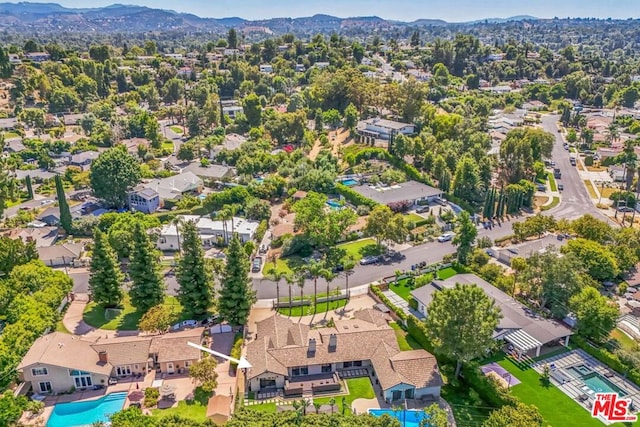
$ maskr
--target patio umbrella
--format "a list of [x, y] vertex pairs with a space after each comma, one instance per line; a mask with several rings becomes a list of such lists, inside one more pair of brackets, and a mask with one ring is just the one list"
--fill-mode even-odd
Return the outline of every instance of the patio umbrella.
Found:
[[173, 385], [165, 382], [161, 387], [160, 390], [160, 394], [164, 396], [173, 394], [175, 391], [176, 387]]
[[141, 391], [135, 391], [131, 393], [130, 393], [128, 397], [130, 402], [138, 402], [144, 399], [144, 393]]

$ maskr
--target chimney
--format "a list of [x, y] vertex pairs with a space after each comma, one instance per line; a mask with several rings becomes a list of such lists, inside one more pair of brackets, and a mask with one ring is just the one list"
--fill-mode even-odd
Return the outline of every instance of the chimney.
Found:
[[99, 351], [98, 354], [99, 362], [105, 364], [108, 362], [108, 358], [107, 353], [106, 351]]
[[316, 340], [315, 338], [311, 338], [309, 339], [307, 355], [309, 357], [313, 357], [315, 356], [316, 348]]
[[337, 335], [335, 334], [331, 334], [329, 338], [328, 351], [330, 352], [334, 352], [336, 351], [337, 343]]

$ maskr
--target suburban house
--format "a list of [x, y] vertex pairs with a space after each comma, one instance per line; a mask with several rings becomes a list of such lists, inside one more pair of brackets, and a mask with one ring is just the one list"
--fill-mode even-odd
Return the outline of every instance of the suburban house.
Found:
[[142, 188], [140, 189], [129, 192], [127, 196], [127, 204], [130, 209], [149, 214], [155, 212], [160, 206], [160, 197], [157, 191], [151, 188]]
[[89, 169], [91, 164], [99, 155], [99, 153], [94, 151], [87, 151], [85, 152], [78, 153], [69, 157], [69, 165], [78, 167], [84, 171]]
[[62, 243], [64, 244], [57, 245], [37, 247], [37, 250], [39, 258], [45, 265], [52, 267], [56, 267], [70, 265], [76, 265], [76, 261], [79, 261], [82, 256], [85, 247], [84, 243]]
[[260, 72], [265, 73], [272, 73], [274, 70], [272, 65], [270, 64], [260, 64], [259, 67]]
[[154, 336], [145, 336], [119, 337], [89, 341], [67, 333], [54, 332], [37, 339], [19, 364], [18, 369], [24, 382], [30, 382], [36, 393], [64, 393], [73, 388], [80, 389], [91, 388], [95, 385], [107, 385], [110, 377], [124, 377], [137, 374], [145, 375], [152, 370], [165, 374], [185, 373], [189, 366], [200, 358], [200, 351], [187, 345], [188, 341], [200, 343], [204, 328], [194, 329]]
[[408, 135], [415, 133], [415, 125], [379, 118], [372, 118], [358, 122], [356, 131], [360, 136], [371, 137], [378, 139], [389, 139], [390, 135], [394, 134], [395, 135], [401, 134]]
[[60, 222], [60, 212], [59, 208], [54, 206], [55, 207], [50, 207], [46, 209], [38, 215], [37, 220], [41, 221], [50, 226], [57, 226]]
[[246, 142], [247, 138], [243, 136], [238, 134], [233, 133], [225, 135], [224, 139], [220, 145], [215, 146], [212, 148], [210, 157], [212, 161], [222, 150], [234, 151], [240, 148], [242, 144]]
[[234, 120], [236, 119], [238, 114], [243, 112], [243, 107], [238, 105], [230, 105], [228, 106], [223, 106], [223, 114]]
[[502, 317], [494, 333], [494, 339], [503, 340], [512, 345], [519, 357], [530, 352], [529, 356], [540, 356], [540, 351], [543, 346], [568, 345], [570, 336], [574, 333], [569, 328], [554, 320], [543, 318], [485, 280], [473, 274], [459, 274], [445, 280], [435, 280], [430, 284], [411, 291], [411, 295], [418, 302], [418, 309], [423, 315], [428, 316], [427, 308], [433, 299], [433, 294], [443, 289], [450, 289], [455, 287], [456, 283], [463, 285], [470, 285], [475, 284], [483, 290], [489, 297], [493, 299], [502, 312]]
[[50, 54], [46, 52], [29, 52], [31, 53], [26, 53], [24, 56], [25, 58], [34, 62], [42, 62], [46, 61], [50, 59]]
[[421, 201], [431, 202], [438, 199], [443, 196], [443, 191], [415, 181], [408, 181], [397, 185], [387, 186], [359, 185], [350, 187], [355, 191], [363, 196], [373, 200], [380, 204], [388, 205], [401, 202], [408, 202], [411, 204], [417, 204]]
[[609, 173], [614, 182], [623, 182], [625, 179], [625, 167], [620, 165], [611, 165], [608, 167]]
[[234, 175], [234, 169], [229, 167], [217, 164], [210, 164], [204, 167], [199, 160], [191, 163], [189, 165], [182, 169], [182, 172], [191, 172], [203, 180], [214, 181], [218, 181], [235, 176]]
[[11, 229], [1, 234], [12, 239], [20, 239], [26, 243], [34, 242], [36, 247], [47, 247], [53, 245], [58, 236], [58, 227], [39, 227], [37, 228], [19, 228]]
[[153, 180], [144, 184], [142, 184], [135, 188], [135, 191], [145, 189], [151, 189], [158, 193], [160, 200], [178, 200], [185, 194], [196, 194], [201, 192], [204, 185], [202, 179], [197, 176], [192, 172], [187, 172], [189, 171], [158, 180]]
[[16, 118], [0, 118], [0, 129], [5, 130], [14, 130], [18, 122]]
[[[227, 239], [231, 239], [236, 232], [243, 244], [254, 238], [259, 222], [248, 220], [244, 218], [234, 217], [226, 221], [218, 220], [214, 220], [205, 216], [201, 217], [192, 215], [182, 215], [177, 217], [182, 222], [190, 221], [195, 222], [199, 234], [202, 241], [203, 246], [208, 247], [215, 245], [221, 239]], [[160, 232], [157, 244], [158, 249], [165, 251], [172, 251], [177, 250], [182, 243], [182, 234], [175, 223], [169, 223], [164, 225]]]
[[321, 392], [340, 391], [340, 377], [369, 376], [381, 389], [383, 398], [388, 402], [432, 396], [439, 396], [442, 382], [435, 357], [424, 350], [400, 351], [394, 331], [388, 324], [388, 316], [378, 311], [368, 309], [355, 312], [353, 320], [335, 320], [335, 326], [312, 329], [307, 326], [276, 314], [257, 323], [255, 339], [248, 344], [246, 358], [252, 365], [247, 374], [249, 391], [259, 394], [282, 391], [285, 396], [305, 395]]

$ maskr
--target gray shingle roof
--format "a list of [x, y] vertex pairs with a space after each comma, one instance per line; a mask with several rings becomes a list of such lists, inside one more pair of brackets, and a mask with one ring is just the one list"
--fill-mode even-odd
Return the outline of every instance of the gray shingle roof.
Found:
[[360, 194], [381, 204], [387, 204], [400, 202], [408, 200], [414, 200], [422, 198], [432, 197], [442, 195], [443, 191], [415, 181], [408, 181], [389, 187], [377, 187], [366, 185], [353, 186], [352, 189]]

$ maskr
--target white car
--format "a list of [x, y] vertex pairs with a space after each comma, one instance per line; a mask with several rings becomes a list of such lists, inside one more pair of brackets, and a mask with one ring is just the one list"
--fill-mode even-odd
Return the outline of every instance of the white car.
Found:
[[49, 200], [44, 200], [39, 203], [44, 206], [45, 205], [53, 204], [54, 202], [55, 201], [51, 200], [47, 199]]
[[175, 324], [171, 329], [175, 331], [179, 330], [184, 329], [194, 328], [198, 326], [198, 321], [194, 320], [186, 320]]
[[453, 233], [445, 233], [437, 238], [438, 242], [446, 242], [451, 241], [454, 235]]

